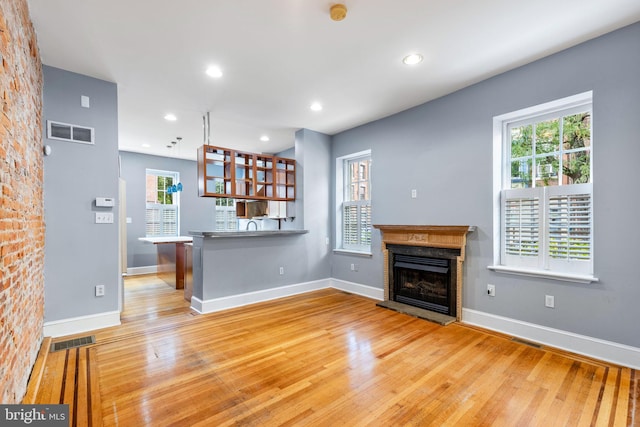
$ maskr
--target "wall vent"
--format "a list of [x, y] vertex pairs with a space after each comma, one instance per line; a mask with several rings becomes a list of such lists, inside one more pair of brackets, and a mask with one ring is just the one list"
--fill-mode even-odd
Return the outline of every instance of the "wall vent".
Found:
[[94, 145], [94, 128], [58, 122], [47, 120], [47, 138], [52, 139], [74, 142]]

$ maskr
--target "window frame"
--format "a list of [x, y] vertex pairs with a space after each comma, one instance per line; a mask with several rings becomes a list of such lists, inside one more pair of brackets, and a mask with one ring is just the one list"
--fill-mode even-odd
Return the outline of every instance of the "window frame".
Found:
[[[493, 265], [489, 266], [490, 270], [527, 276], [553, 278], [559, 280], [583, 283], [599, 281], [594, 275], [594, 261], [595, 255], [593, 241], [594, 218], [593, 213], [593, 131], [591, 132], [590, 153], [590, 182], [586, 184], [577, 184], [550, 186], [536, 186], [520, 189], [511, 187], [511, 166], [509, 129], [513, 126], [540, 122], [556, 117], [565, 117], [579, 110], [584, 112], [585, 106], [591, 113], [591, 119], [593, 119], [593, 95], [592, 90], [582, 93], [498, 116], [493, 117], [493, 192], [494, 196], [493, 211], [494, 238]], [[574, 194], [575, 190], [587, 191], [590, 198], [590, 256], [589, 265], [585, 267], [582, 261], [571, 261], [571, 264], [558, 262], [550, 257], [548, 237], [549, 233], [548, 202], [550, 196], [565, 192]], [[540, 255], [521, 263], [513, 263], [514, 258], [505, 256], [505, 217], [503, 213], [505, 198], [509, 195], [517, 197], [520, 192], [524, 195], [537, 194], [540, 199], [538, 207], [540, 218], [538, 249]], [[593, 120], [590, 121], [593, 129]], [[531, 155], [536, 156], [535, 152]]]
[[[172, 178], [176, 184], [180, 182], [180, 174], [176, 171], [169, 171], [147, 168], [145, 171], [145, 237], [176, 237], [180, 235], [180, 192], [172, 193], [172, 204], [156, 203], [147, 201], [147, 177], [151, 175], [157, 177], [167, 177]], [[174, 211], [176, 219], [175, 222], [175, 233], [163, 233], [163, 220], [165, 211]], [[159, 233], [149, 233], [149, 225], [148, 216], [149, 210], [158, 210], [160, 218], [159, 223]]]
[[[336, 229], [334, 252], [339, 252], [360, 255], [371, 256], [371, 238], [368, 245], [349, 245], [344, 243], [344, 228], [343, 224], [344, 210], [345, 203], [356, 208], [356, 212], [357, 222], [356, 229], [359, 235], [362, 229], [360, 220], [361, 212], [363, 207], [368, 207], [369, 211], [369, 232], [371, 237], [373, 228], [371, 219], [372, 183], [372, 160], [371, 149], [361, 151], [336, 158], [336, 183], [335, 192], [336, 206], [335, 215], [336, 221], [335, 225]], [[347, 166], [350, 162], [359, 161], [364, 159], [369, 159], [369, 175], [367, 179], [369, 199], [363, 200], [347, 201], [347, 192], [351, 183], [347, 175], [349, 170]]]

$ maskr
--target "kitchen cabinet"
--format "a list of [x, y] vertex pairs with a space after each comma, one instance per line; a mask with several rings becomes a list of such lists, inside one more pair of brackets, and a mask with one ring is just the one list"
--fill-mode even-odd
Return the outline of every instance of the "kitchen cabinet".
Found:
[[262, 217], [267, 215], [268, 209], [267, 201], [245, 201], [238, 200], [236, 203], [236, 217], [241, 218], [249, 219], [257, 217]]
[[199, 195], [203, 197], [228, 197], [238, 199], [265, 200], [294, 201], [296, 196], [296, 167], [295, 160], [262, 154], [249, 153], [231, 149], [208, 145], [204, 145], [198, 149], [198, 175]]

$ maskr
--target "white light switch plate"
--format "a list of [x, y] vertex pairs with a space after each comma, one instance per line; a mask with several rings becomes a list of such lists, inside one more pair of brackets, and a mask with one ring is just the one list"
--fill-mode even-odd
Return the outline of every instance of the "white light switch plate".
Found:
[[112, 212], [96, 212], [95, 215], [95, 223], [98, 224], [110, 224], [114, 222], [114, 216]]

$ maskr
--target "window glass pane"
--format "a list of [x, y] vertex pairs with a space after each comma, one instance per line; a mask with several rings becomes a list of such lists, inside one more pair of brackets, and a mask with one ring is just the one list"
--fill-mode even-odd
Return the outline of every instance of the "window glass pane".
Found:
[[158, 203], [157, 181], [155, 175], [147, 174], [146, 177], [146, 203]]
[[553, 153], [558, 152], [560, 148], [559, 139], [559, 119], [553, 119], [546, 121], [540, 122], [536, 124], [536, 154]]
[[511, 188], [530, 188], [532, 183], [532, 159], [530, 158], [525, 159], [513, 160], [511, 163]]
[[552, 186], [559, 185], [558, 178], [559, 164], [560, 164], [558, 155], [551, 155], [553, 156], [536, 157], [536, 187], [545, 186]]
[[511, 135], [511, 157], [514, 158], [530, 156], [532, 155], [533, 140], [532, 137], [532, 125], [526, 125], [528, 126], [515, 127], [511, 128], [510, 137]]
[[572, 184], [586, 183], [590, 182], [590, 170], [591, 160], [590, 151], [579, 151], [565, 154], [563, 164], [563, 185]]
[[591, 115], [589, 112], [585, 112], [569, 116], [563, 117], [563, 150], [569, 150], [590, 147], [591, 143]]

